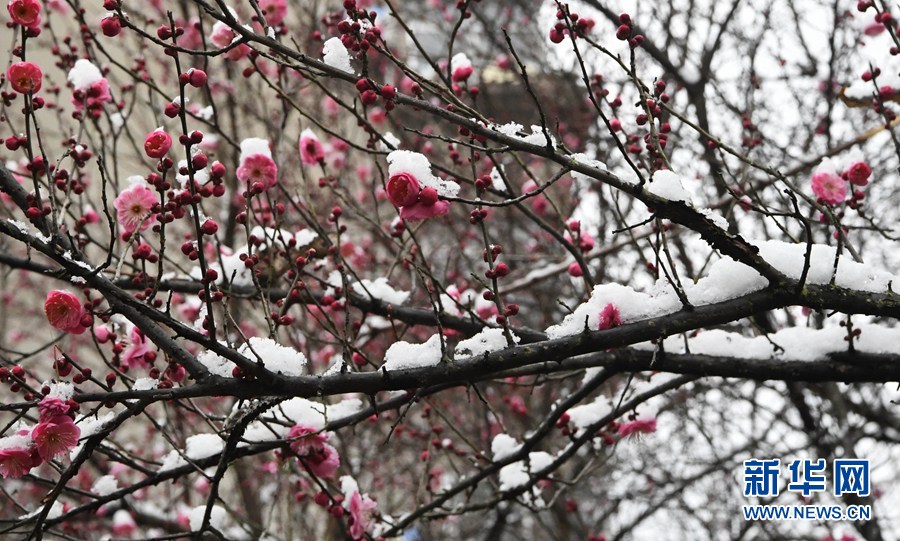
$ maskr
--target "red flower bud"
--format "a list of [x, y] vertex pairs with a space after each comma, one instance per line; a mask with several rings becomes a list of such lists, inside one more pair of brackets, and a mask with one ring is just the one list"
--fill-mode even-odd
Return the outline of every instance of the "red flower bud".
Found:
[[866, 185], [871, 174], [871, 169], [866, 162], [859, 161], [853, 164], [847, 169], [847, 177], [850, 182], [855, 185], [862, 186]]
[[373, 90], [367, 90], [361, 93], [361, 100], [364, 106], [369, 106], [374, 105], [377, 101], [379, 95]]
[[195, 154], [192, 158], [192, 164], [195, 170], [201, 170], [205, 168], [208, 164], [208, 158], [205, 154], [199, 153], [201, 154]]
[[549, 35], [549, 39], [554, 43], [561, 43], [564, 39], [564, 33], [556, 28], [551, 28]]
[[102, 33], [108, 37], [114, 37], [121, 33], [122, 25], [120, 19], [115, 16], [110, 16], [102, 19], [100, 24]]
[[201, 231], [206, 235], [214, 235], [218, 231], [218, 227], [217, 223], [210, 219], [206, 219], [201, 226]]
[[164, 131], [160, 130], [156, 130], [146, 135], [144, 146], [144, 150], [148, 157], [159, 159], [164, 157], [168, 152], [172, 144], [172, 139], [170, 135]]
[[199, 88], [205, 86], [207, 82], [207, 75], [204, 70], [196, 69], [192, 69], [188, 71], [188, 81], [190, 85]]
[[438, 194], [435, 188], [427, 187], [422, 189], [419, 195], [419, 201], [425, 206], [431, 206], [435, 204], [438, 200]]

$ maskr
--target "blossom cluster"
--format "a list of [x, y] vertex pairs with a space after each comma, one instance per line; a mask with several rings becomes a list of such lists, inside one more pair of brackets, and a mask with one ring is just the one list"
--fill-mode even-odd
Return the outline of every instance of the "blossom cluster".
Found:
[[76, 403], [54, 396], [46, 396], [38, 403], [39, 415], [38, 423], [32, 427], [19, 428], [14, 435], [0, 438], [0, 474], [5, 478], [23, 476], [33, 469], [54, 458], [71, 450], [78, 442], [81, 430], [74, 422], [73, 416], [78, 407]]

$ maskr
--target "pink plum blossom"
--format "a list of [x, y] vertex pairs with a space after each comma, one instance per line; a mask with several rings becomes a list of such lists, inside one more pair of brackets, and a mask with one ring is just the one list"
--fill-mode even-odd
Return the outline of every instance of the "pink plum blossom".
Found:
[[376, 502], [372, 500], [366, 495], [361, 495], [358, 490], [354, 490], [349, 498], [349, 502], [346, 504], [350, 515], [350, 535], [355, 540], [364, 538], [371, 519], [371, 511], [377, 506]]
[[233, 41], [235, 36], [234, 33], [228, 25], [222, 22], [218, 22], [213, 25], [209, 40], [212, 44], [219, 48], [223, 48], [228, 46]]
[[390, 177], [386, 185], [386, 192], [389, 199], [395, 206], [402, 207], [412, 205], [417, 201], [421, 189], [418, 180], [412, 175], [405, 172], [401, 172]]
[[95, 116], [99, 116], [101, 107], [103, 103], [111, 102], [112, 98], [109, 89], [109, 85], [106, 77], [92, 83], [85, 90], [76, 89], [71, 100], [77, 112], [86, 109]]
[[618, 309], [613, 303], [608, 303], [602, 310], [599, 315], [598, 330], [604, 330], [622, 325], [622, 323]]
[[117, 220], [127, 234], [133, 234], [140, 226], [141, 231], [146, 230], [152, 221], [151, 210], [158, 201], [157, 194], [144, 185], [136, 184], [118, 195], [114, 202], [117, 213]]
[[419, 181], [411, 173], [402, 172], [392, 175], [387, 184], [387, 194], [392, 203], [400, 207], [400, 217], [406, 220], [415, 221], [437, 216], [442, 216], [449, 212], [449, 202], [438, 199], [438, 192], [432, 187], [419, 188]]
[[301, 157], [301, 161], [305, 164], [310, 165], [315, 165], [324, 161], [324, 149], [322, 144], [313, 132], [307, 128], [301, 133], [299, 141], [299, 149]]
[[38, 423], [31, 432], [31, 436], [38, 451], [39, 456], [44, 460], [48, 460], [59, 454], [67, 452], [76, 445], [81, 432], [79, 428], [70, 417], [65, 415], [54, 417]]
[[812, 190], [817, 197], [823, 202], [830, 205], [837, 205], [844, 201], [847, 193], [847, 189], [846, 182], [837, 175], [829, 172], [818, 172], [812, 176], [811, 183]]
[[40, 459], [35, 460], [32, 447], [28, 445], [27, 438], [19, 436], [15, 436], [8, 438], [3, 438], [0, 442], [0, 474], [4, 478], [16, 478], [21, 477], [26, 474], [34, 467], [40, 463]]
[[106, 343], [116, 335], [107, 326], [103, 325], [99, 325], [94, 328], [94, 335], [99, 343]]
[[340, 458], [336, 449], [328, 444], [324, 444], [321, 449], [304, 457], [300, 457], [300, 461], [304, 463], [315, 476], [323, 478], [332, 478], [340, 464]]
[[287, 13], [287, 5], [286, 0], [260, 0], [258, 3], [259, 8], [265, 15], [267, 24], [271, 26], [275, 26], [282, 23]]
[[145, 368], [149, 366], [149, 360], [147, 356], [151, 351], [148, 340], [144, 336], [142, 332], [136, 326], [132, 326], [129, 332], [129, 345], [122, 353], [120, 361], [123, 366], [131, 368], [137, 366]]
[[10, 0], [7, 6], [12, 21], [17, 24], [26, 27], [31, 27], [40, 23], [41, 4], [36, 0]]
[[39, 421], [43, 422], [52, 418], [67, 415], [70, 409], [69, 405], [66, 401], [54, 396], [47, 396], [38, 403], [39, 411]]
[[53, 290], [48, 293], [45, 302], [44, 309], [47, 319], [52, 326], [62, 331], [74, 334], [81, 334], [86, 330], [82, 323], [85, 315], [85, 310], [81, 301], [71, 292], [64, 290]]
[[42, 83], [42, 72], [38, 66], [30, 62], [18, 62], [11, 65], [8, 69], [6, 75], [13, 90], [22, 94], [32, 94], [40, 90]]
[[147, 134], [144, 143], [144, 150], [148, 157], [160, 159], [166, 156], [172, 145], [172, 137], [162, 129], [159, 129]]
[[[235, 38], [235, 34], [231, 28], [225, 23], [220, 21], [213, 25], [212, 32], [209, 37], [209, 41], [217, 47], [223, 49], [231, 45]], [[232, 48], [225, 55], [230, 61], [237, 61], [243, 58], [249, 54], [249, 48], [246, 44], [242, 44]]]
[[301, 456], [306, 455], [326, 444], [328, 437], [326, 433], [311, 427], [300, 425], [295, 425], [290, 430], [288, 434], [289, 446], [294, 452]]
[[258, 182], [262, 183], [265, 188], [271, 188], [277, 184], [277, 166], [274, 161], [270, 157], [263, 154], [252, 154], [243, 159], [239, 167], [236, 172], [238, 178], [242, 181], [252, 184]]
[[288, 446], [297, 454], [298, 460], [306, 466], [315, 476], [326, 478], [333, 477], [340, 463], [339, 456], [335, 448], [326, 443], [328, 435], [310, 427], [299, 425], [294, 425], [288, 434], [288, 438], [292, 440]]
[[449, 211], [449, 202], [440, 200], [429, 205], [425, 204], [420, 201], [410, 206], [403, 207], [400, 214], [401, 218], [411, 221], [416, 221], [438, 216], [446, 215]]
[[180, 27], [184, 29], [184, 33], [178, 40], [179, 45], [188, 49], [200, 49], [203, 45], [203, 38], [200, 31], [202, 27], [200, 24], [200, 19], [197, 17], [193, 17], [188, 20], [180, 19], [176, 19], [176, 26]]

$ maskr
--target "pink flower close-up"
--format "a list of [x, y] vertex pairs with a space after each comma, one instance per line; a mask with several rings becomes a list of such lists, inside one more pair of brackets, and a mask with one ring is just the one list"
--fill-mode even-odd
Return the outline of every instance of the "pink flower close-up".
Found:
[[277, 176], [278, 168], [274, 161], [269, 157], [263, 154], [254, 154], [245, 158], [241, 163], [236, 172], [238, 179], [251, 184], [258, 182], [262, 183], [265, 188], [271, 188], [277, 184]]
[[287, 4], [286, 0], [260, 0], [258, 3], [259, 8], [265, 15], [267, 24], [271, 26], [278, 25], [282, 23], [287, 13]]
[[64, 415], [54, 417], [45, 421], [39, 422], [32, 431], [31, 435], [40, 456], [43, 460], [48, 460], [59, 454], [65, 453], [76, 445], [81, 432], [79, 428], [70, 417]]
[[24, 445], [12, 445], [8, 447], [6, 442], [0, 439], [0, 470], [0, 474], [4, 478], [18, 478], [28, 473], [36, 464], [30, 446]]
[[821, 200], [825, 203], [831, 205], [837, 205], [843, 202], [847, 193], [847, 189], [846, 182], [839, 176], [833, 173], [827, 172], [818, 172], [811, 177], [811, 185], [813, 193]]
[[621, 326], [622, 324], [618, 309], [613, 303], [608, 303], [601, 311], [599, 315], [598, 330], [603, 330], [615, 327]]
[[101, 343], [105, 343], [115, 336], [115, 333], [109, 329], [110, 328], [104, 325], [99, 325], [94, 328], [94, 335], [97, 340]]
[[[227, 48], [232, 45], [235, 38], [235, 33], [228, 25], [222, 22], [218, 22], [212, 26], [212, 32], [209, 37], [209, 41], [218, 48], [223, 49]], [[249, 54], [250, 50], [246, 44], [241, 44], [231, 48], [224, 54], [230, 61], [237, 61], [242, 59]]]
[[332, 478], [340, 464], [340, 458], [336, 449], [328, 444], [323, 444], [320, 449], [314, 450], [307, 455], [298, 457], [299, 460], [306, 465], [313, 474], [321, 478]]
[[147, 354], [151, 352], [150, 343], [144, 336], [137, 326], [132, 326], [129, 332], [128, 346], [122, 353], [120, 361], [122, 365], [129, 368], [138, 367], [147, 368], [150, 363], [146, 358]]
[[152, 132], [148, 133], [145, 139], [144, 146], [145, 153], [152, 158], [160, 159], [166, 156], [172, 145], [172, 140], [171, 135], [160, 129]]
[[85, 310], [81, 301], [73, 293], [63, 290], [53, 290], [48, 293], [45, 300], [44, 309], [46, 317], [52, 326], [62, 331], [74, 334], [82, 334], [85, 330], [82, 321], [85, 315]]
[[302, 163], [309, 165], [315, 165], [324, 161], [324, 149], [322, 144], [314, 133], [310, 129], [306, 129], [301, 133], [298, 145]]
[[30, 62], [18, 62], [11, 65], [8, 69], [6, 75], [13, 90], [22, 94], [33, 94], [40, 90], [42, 83], [42, 72], [38, 66]]
[[146, 230], [152, 222], [151, 210], [154, 204], [158, 202], [158, 195], [147, 187], [141, 184], [136, 184], [121, 192], [116, 198], [114, 202], [118, 222], [122, 227], [125, 233], [130, 234], [136, 232], [140, 226], [141, 231]]
[[412, 205], [418, 200], [421, 189], [418, 181], [411, 173], [401, 172], [390, 177], [386, 184], [386, 193], [391, 203], [398, 207], [403, 207]]
[[39, 402], [39, 421], [42, 422], [55, 417], [67, 415], [70, 409], [69, 405], [66, 401], [54, 396], [47, 396]]
[[290, 430], [287, 437], [289, 441], [289, 447], [300, 456], [304, 456], [316, 451], [326, 444], [328, 437], [326, 433], [311, 427], [300, 425], [295, 425]]
[[225, 23], [218, 22], [213, 25], [211, 34], [209, 36], [209, 41], [218, 48], [223, 48], [228, 46], [234, 40], [235, 34]]
[[340, 464], [340, 458], [335, 448], [326, 443], [329, 435], [311, 427], [300, 425], [294, 425], [288, 433], [289, 446], [296, 454], [298, 460], [308, 467], [311, 472], [318, 477], [329, 478], [333, 476]]
[[34, 26], [40, 23], [41, 3], [37, 0], [10, 0], [7, 6], [8, 11], [13, 22], [19, 25], [26, 27]]
[[85, 89], [76, 89], [73, 94], [72, 103], [77, 111], [82, 111], [86, 109], [93, 112], [94, 115], [98, 115], [103, 103], [111, 102], [112, 98], [109, 89], [109, 84], [106, 78], [103, 78], [98, 81], [92, 83]]
[[415, 221], [445, 215], [449, 212], [450, 203], [446, 201], [440, 200], [428, 205], [420, 201], [408, 206], [402, 208], [400, 214], [401, 218], [411, 221]]
[[368, 529], [369, 523], [371, 519], [371, 511], [377, 506], [376, 502], [372, 500], [366, 495], [361, 495], [357, 489], [350, 495], [347, 507], [352, 521], [350, 521], [350, 535], [354, 540], [363, 539]]
[[445, 215], [449, 212], [450, 205], [448, 201], [438, 200], [438, 191], [431, 187], [420, 188], [420, 183], [411, 173], [401, 172], [391, 176], [386, 185], [386, 194], [391, 202], [400, 209], [400, 217], [406, 220], [415, 221]]

